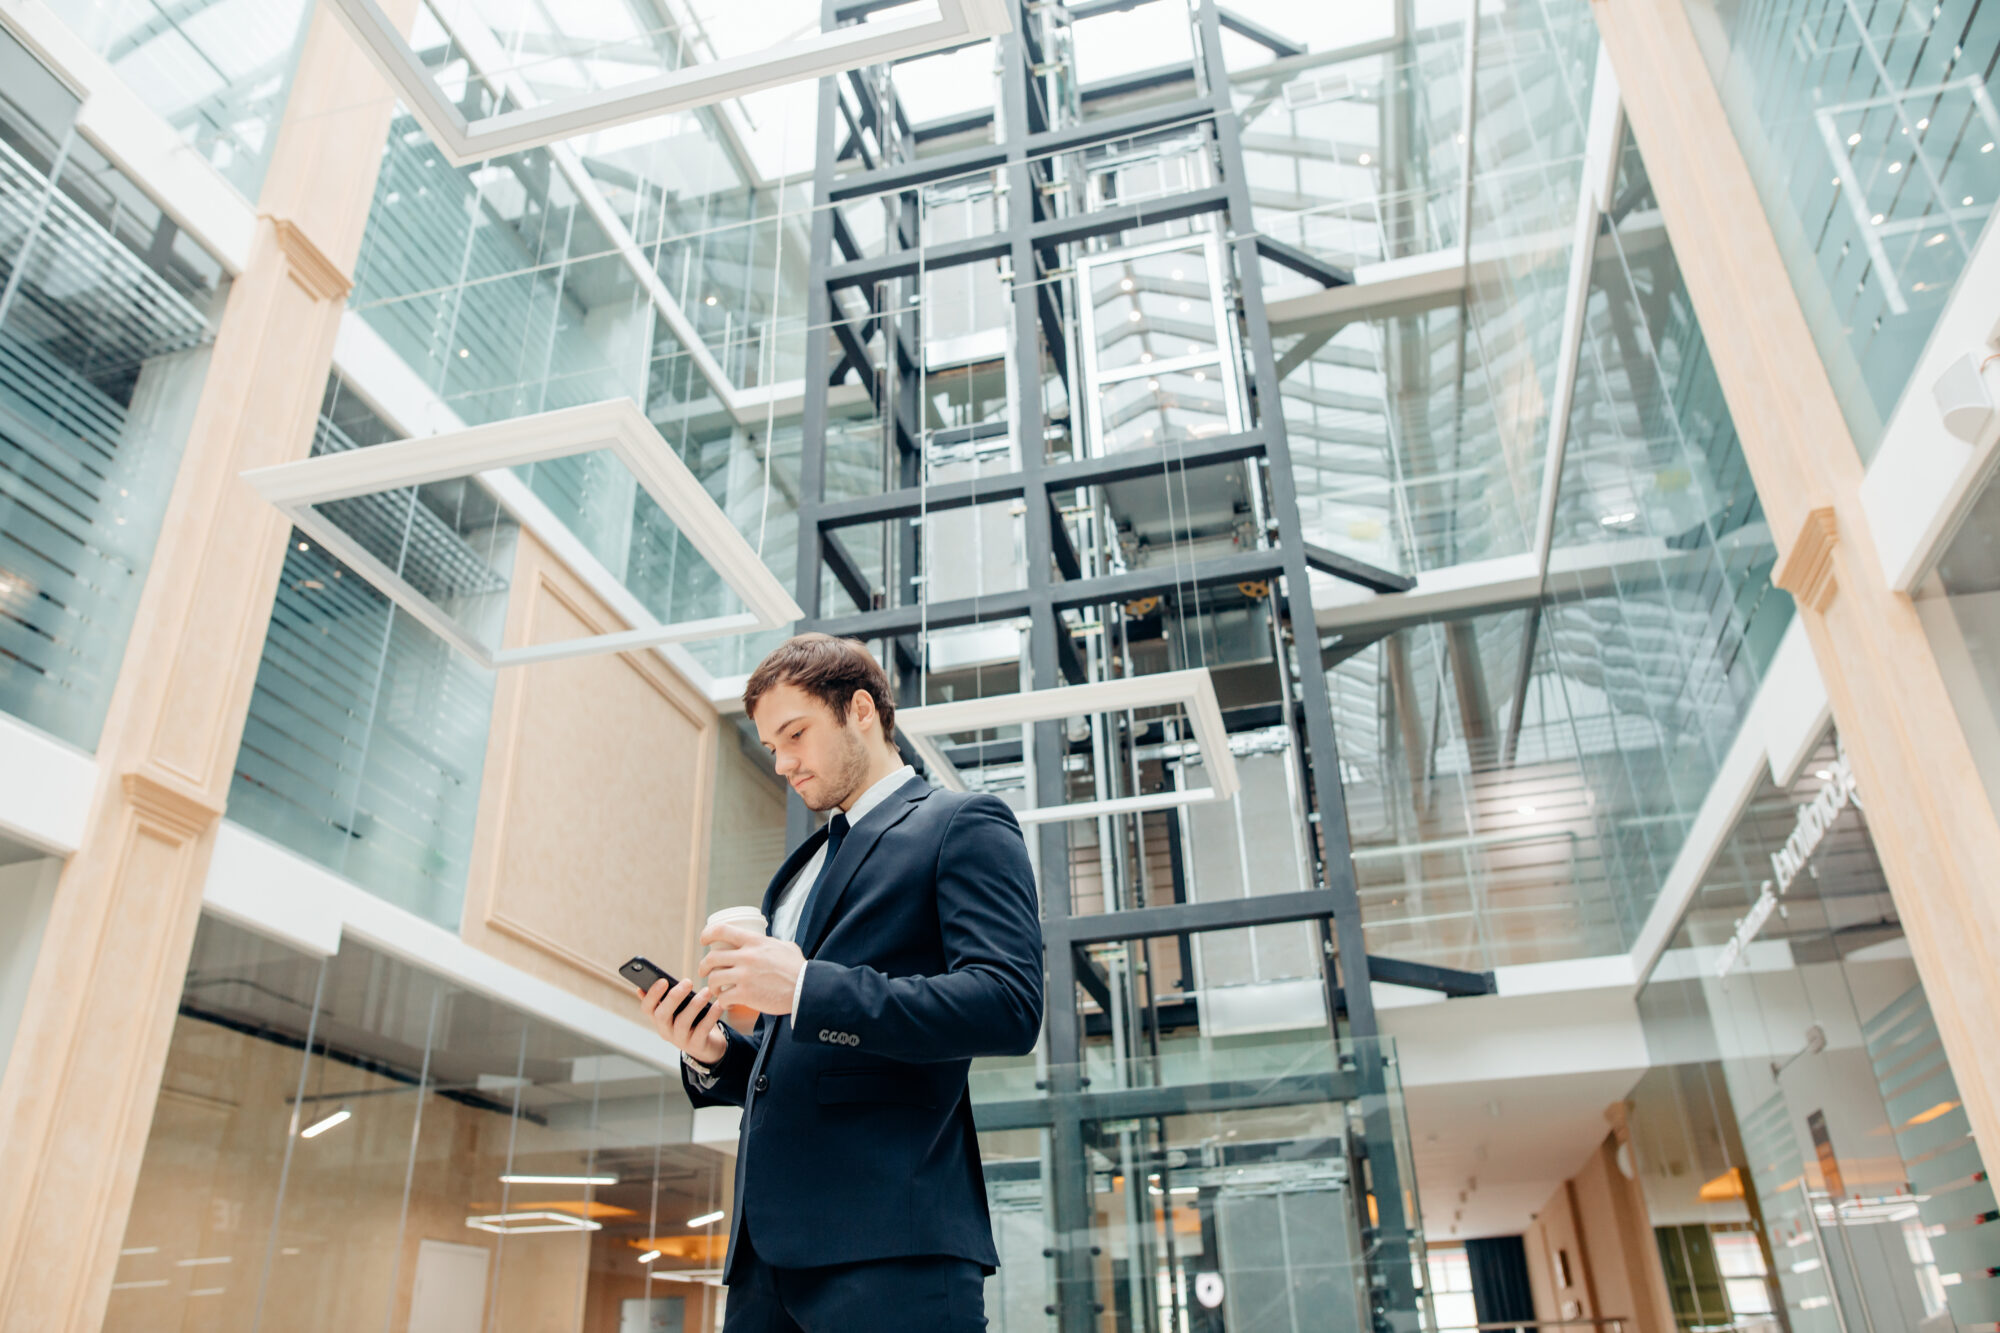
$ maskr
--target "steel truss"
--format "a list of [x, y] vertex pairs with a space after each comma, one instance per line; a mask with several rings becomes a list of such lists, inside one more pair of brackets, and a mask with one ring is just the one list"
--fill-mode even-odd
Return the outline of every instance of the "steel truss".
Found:
[[[858, 113], [833, 77], [820, 80], [802, 431], [796, 595], [809, 628], [882, 643], [905, 706], [916, 703], [925, 631], [994, 622], [1028, 624], [1028, 679], [1040, 691], [1084, 678], [1062, 610], [1205, 586], [1267, 581], [1274, 611], [1300, 636], [1280, 659], [1285, 702], [1241, 721], [1289, 726], [1321, 852], [1311, 892], [1072, 916], [1066, 889], [1045, 891], [1047, 1095], [980, 1109], [986, 1128], [1042, 1127], [1049, 1133], [1058, 1327], [1096, 1329], [1086, 1125], [1112, 1118], [1315, 1101], [1360, 1102], [1367, 1191], [1375, 1214], [1358, 1219], [1367, 1255], [1411, 1254], [1405, 1200], [1415, 1189], [1400, 1176], [1370, 977], [1462, 995], [1491, 992], [1493, 977], [1366, 957], [1331, 713], [1309, 592], [1313, 569], [1382, 592], [1407, 590], [1413, 581], [1305, 542], [1263, 296], [1265, 259], [1333, 286], [1352, 280], [1345, 271], [1257, 234], [1220, 34], [1245, 27], [1210, 0], [1198, 0], [1196, 67], [1157, 71], [1151, 87], [1208, 85], [1204, 93], [1074, 126], [1051, 126], [1038, 11], [1014, 0], [1013, 24], [999, 42], [1003, 142], [916, 158], [918, 143], [977, 128], [991, 116], [911, 128], [880, 70], [846, 75]], [[1248, 354], [1249, 428], [1185, 443], [1047, 463], [1039, 376], [1042, 339], [1058, 352], [1075, 327], [1055, 281], [1060, 247], [1178, 218], [1221, 215], [1241, 341]], [[1103, 972], [1084, 956], [1083, 946], [1277, 922], [1312, 922], [1323, 940], [1328, 1010], [1355, 1053], [1336, 1076], [1091, 1093], [1079, 1074], [1086, 1032], [1075, 996], [1104, 990]], [[1016, 473], [923, 486], [921, 274], [990, 260], [1001, 263], [1016, 293], [1008, 333], [1016, 363], [1007, 427], [1019, 444]], [[1175, 470], [1246, 460], [1259, 469], [1270, 500], [1271, 545], [1196, 562], [1085, 579], [1055, 506], [1057, 493]], [[1048, 157], [1165, 129], [1204, 126], [1220, 183], [1099, 210], [1057, 217], [1041, 192]], [[916, 517], [1000, 501], [1018, 503], [1025, 530], [1026, 587], [944, 603], [907, 596], [923, 566]], [[828, 389], [855, 374], [864, 382], [882, 419], [885, 455], [894, 460], [894, 485], [877, 496], [827, 498]], [[919, 213], [923, 187], [981, 171], [999, 173], [1006, 215], [994, 233], [923, 248]], [[1418, 1302], [1408, 1263], [1371, 1263], [1371, 1305], [1377, 1330], [1416, 1330]], [[1063, 804], [1065, 745], [1058, 722], [1035, 723], [1032, 783], [1038, 805]], [[845, 529], [896, 520], [879, 594], [841, 538]], [[864, 254], [840, 208], [859, 200], [885, 200], [892, 220], [881, 254]], [[1031, 830], [1046, 878], [1069, 863], [1064, 827], [1048, 822]], [[828, 572], [858, 608], [852, 615], [826, 613], [822, 575]], [[826, 27], [859, 22], [871, 5], [826, 0]], [[788, 829], [793, 844], [810, 834], [814, 820], [794, 795]], [[860, 293], [867, 313], [851, 315], [842, 293]], [[1246, 34], [1274, 49], [1290, 49], [1279, 36]]]

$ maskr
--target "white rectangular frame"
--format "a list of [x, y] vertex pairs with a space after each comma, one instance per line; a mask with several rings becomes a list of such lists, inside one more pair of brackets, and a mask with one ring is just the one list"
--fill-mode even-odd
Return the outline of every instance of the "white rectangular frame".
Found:
[[1186, 709], [1211, 784], [1205, 787], [1015, 811], [1022, 825], [1134, 813], [1229, 799], [1239, 790], [1239, 779], [1210, 673], [1204, 667], [1101, 682], [898, 709], [895, 718], [896, 729], [924, 759], [939, 784], [954, 791], [967, 790], [962, 778], [934, 738], [953, 732], [1061, 720], [1076, 716], [1179, 704]]
[[999, 35], [1010, 29], [1006, 0], [916, 0], [897, 13], [787, 41], [743, 55], [689, 66], [628, 84], [470, 121], [446, 98], [401, 31], [374, 0], [329, 0], [332, 9], [452, 166], [462, 166], [649, 117], [710, 104], [752, 92], [839, 73]]
[[[464, 655], [491, 669], [773, 629], [802, 618], [801, 609], [632, 400], [621, 398], [247, 471], [242, 476], [299, 528]], [[493, 651], [469, 637], [460, 624], [315, 508], [328, 501], [497, 472], [518, 466], [609, 448], [748, 609], [731, 615]]]
[[[1197, 232], [1160, 241], [1093, 253], [1078, 259], [1075, 265], [1079, 325], [1078, 352], [1083, 362], [1090, 455], [1106, 455], [1102, 395], [1107, 386], [1133, 379], [1214, 366], [1223, 390], [1226, 423], [1231, 434], [1245, 430], [1245, 411], [1239, 371], [1241, 361], [1233, 322], [1225, 316], [1227, 287], [1219, 238], [1212, 232]], [[1110, 371], [1099, 370], [1096, 308], [1090, 293], [1091, 272], [1130, 260], [1199, 249], [1210, 284], [1210, 308], [1215, 327], [1215, 351], [1140, 363]]]

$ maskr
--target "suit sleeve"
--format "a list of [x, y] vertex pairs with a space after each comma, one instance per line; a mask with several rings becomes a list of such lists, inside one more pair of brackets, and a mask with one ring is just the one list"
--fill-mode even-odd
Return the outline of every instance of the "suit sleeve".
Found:
[[891, 978], [870, 967], [850, 967], [815, 959], [807, 968], [791, 1030], [795, 1040], [817, 1042], [824, 1031], [855, 1039], [844, 1043], [857, 1050], [907, 1062], [937, 1062], [1028, 1053], [1038, 1041], [1043, 1011], [1042, 943], [1038, 900], [1023, 835], [1010, 809], [997, 798], [981, 793], [962, 803], [946, 825], [935, 872], [938, 912], [947, 969], [943, 976]]
[[743, 1107], [748, 1095], [750, 1070], [755, 1064], [757, 1049], [756, 1044], [724, 1023], [720, 1030], [725, 1034], [727, 1046], [723, 1055], [711, 1068], [714, 1081], [708, 1087], [684, 1058], [681, 1064], [683, 1085], [692, 1104], [696, 1107], [726, 1105]]

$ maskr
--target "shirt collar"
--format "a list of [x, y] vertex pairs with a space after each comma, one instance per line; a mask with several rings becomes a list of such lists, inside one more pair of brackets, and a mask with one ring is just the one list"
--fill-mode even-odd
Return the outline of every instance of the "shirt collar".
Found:
[[912, 765], [905, 764], [883, 778], [867, 790], [845, 814], [850, 829], [882, 803], [908, 780], [916, 775]]

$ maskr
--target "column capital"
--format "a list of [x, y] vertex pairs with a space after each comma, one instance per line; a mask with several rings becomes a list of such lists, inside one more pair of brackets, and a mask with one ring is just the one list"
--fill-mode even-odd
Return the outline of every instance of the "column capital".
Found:
[[271, 224], [273, 237], [286, 262], [288, 273], [297, 284], [317, 301], [344, 301], [353, 284], [351, 277], [316, 244], [304, 229], [288, 218], [269, 213], [259, 213], [259, 220]]
[[1839, 535], [1834, 507], [1824, 504], [1807, 511], [1789, 542], [1773, 574], [1773, 582], [1793, 595], [1798, 602], [1816, 612], [1825, 612], [1836, 590], [1834, 550]]
[[223, 816], [224, 804], [184, 776], [159, 769], [156, 765], [149, 765], [123, 773], [119, 780], [125, 798], [142, 821], [187, 841], [198, 837]]

